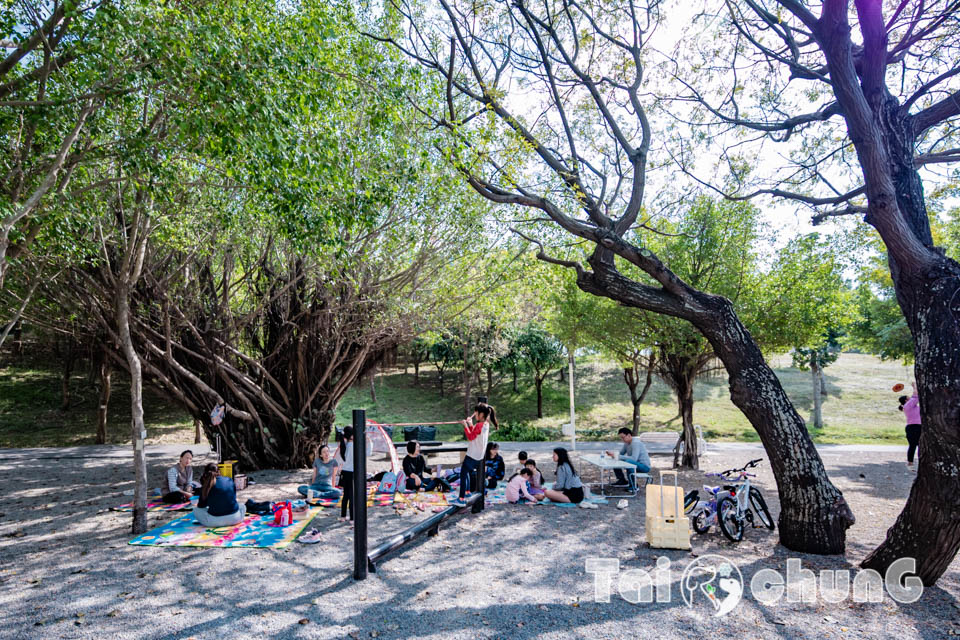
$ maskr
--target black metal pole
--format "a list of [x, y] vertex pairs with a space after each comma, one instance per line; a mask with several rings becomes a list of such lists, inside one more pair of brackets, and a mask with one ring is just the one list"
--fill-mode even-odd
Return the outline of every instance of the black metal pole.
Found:
[[366, 473], [365, 430], [366, 421], [364, 409], [353, 410], [353, 429], [354, 433], [353, 464], [354, 471], [353, 479], [354, 533], [354, 576], [355, 580], [365, 580], [368, 574], [367, 553], [368, 542], [367, 535]]
[[451, 506], [400, 533], [393, 535], [370, 550], [368, 556], [369, 571], [376, 572], [376, 562], [385, 556], [403, 546], [425, 532], [431, 536], [438, 528], [440, 523], [466, 508], [471, 507], [483, 500], [482, 495], [474, 493], [467, 499], [464, 507]]

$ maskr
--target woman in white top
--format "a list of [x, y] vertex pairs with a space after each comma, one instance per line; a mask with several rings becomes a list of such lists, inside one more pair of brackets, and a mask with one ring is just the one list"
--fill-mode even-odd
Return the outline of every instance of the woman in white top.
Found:
[[[354, 435], [354, 430], [352, 426], [346, 426], [343, 430], [337, 453], [338, 460], [340, 464], [339, 487], [343, 489], [343, 494], [341, 502], [341, 514], [339, 521], [346, 521], [349, 508], [349, 518], [352, 528], [354, 517], [354, 461], [353, 457]], [[371, 442], [365, 439], [365, 452], [368, 457], [371, 453]], [[360, 497], [365, 499], [365, 495]]]
[[[460, 472], [460, 487], [458, 499], [450, 503], [456, 506], [465, 506], [464, 499], [467, 493], [476, 482], [476, 475], [483, 462], [489, 437], [489, 423], [493, 424], [495, 429], [499, 427], [494, 407], [484, 403], [479, 403], [475, 408], [473, 416], [460, 422], [464, 428], [464, 434], [468, 441], [467, 451]], [[484, 487], [480, 486], [478, 490], [482, 491]]]

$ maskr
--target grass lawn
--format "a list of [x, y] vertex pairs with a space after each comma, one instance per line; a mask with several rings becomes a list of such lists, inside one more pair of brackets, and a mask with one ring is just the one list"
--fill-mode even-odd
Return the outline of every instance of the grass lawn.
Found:
[[[56, 370], [10, 366], [0, 368], [0, 447], [41, 447], [95, 444], [96, 417], [99, 394], [97, 383], [89, 384], [83, 375], [74, 376], [71, 381], [71, 407], [66, 411], [60, 411], [61, 399], [61, 375]], [[148, 444], [187, 442], [193, 442], [194, 432], [192, 419], [184, 411], [147, 387], [144, 391], [144, 414]], [[114, 372], [112, 379], [112, 393], [108, 411], [107, 440], [109, 444], [131, 444], [129, 380], [120, 372]]]
[[[904, 441], [902, 414], [897, 409], [896, 395], [889, 390], [894, 382], [910, 382], [913, 368], [861, 354], [844, 354], [825, 371], [826, 395], [823, 405], [824, 427], [812, 434], [817, 443], [883, 443], [898, 444]], [[399, 370], [379, 375], [376, 382], [377, 402], [372, 403], [368, 384], [355, 386], [338, 407], [338, 422], [350, 423], [352, 408], [366, 408], [368, 418], [382, 422], [428, 422], [459, 419], [463, 412], [462, 394], [452, 373], [447, 372], [446, 397], [439, 396], [435, 369], [421, 366], [420, 386], [414, 386], [412, 368], [406, 375]], [[620, 426], [628, 426], [631, 414], [628, 391], [618, 367], [591, 357], [578, 361], [576, 376], [577, 436], [584, 439], [609, 439]], [[519, 394], [512, 392], [510, 379], [503, 379], [494, 387], [491, 399], [503, 424], [525, 424], [545, 430], [553, 438], [559, 438], [559, 425], [568, 420], [568, 385], [552, 374], [544, 386], [544, 418], [536, 419], [536, 395], [531, 381], [521, 381]], [[707, 439], [753, 441], [759, 438], [741, 412], [731, 403], [725, 374], [699, 379], [695, 395], [694, 420], [703, 425]], [[640, 411], [643, 430], [678, 430], [677, 408], [673, 395], [663, 383], [656, 379]], [[789, 355], [771, 357], [772, 366], [801, 415], [808, 420], [812, 407], [812, 386], [810, 372], [791, 368]], [[445, 440], [462, 439], [458, 426], [439, 427], [438, 436]]]
[[[67, 412], [60, 411], [60, 379], [58, 371], [38, 368], [9, 366], [0, 369], [0, 447], [68, 446], [94, 443], [97, 397], [96, 384], [89, 384], [82, 375], [72, 379], [73, 404]], [[823, 405], [825, 427], [812, 435], [817, 443], [903, 443], [903, 416], [896, 408], [896, 395], [889, 390], [894, 382], [909, 382], [913, 369], [865, 355], [845, 354], [825, 371], [827, 395]], [[382, 422], [429, 422], [461, 419], [463, 412], [462, 395], [457, 386], [458, 372], [448, 372], [445, 397], [440, 397], [434, 368], [421, 367], [420, 385], [414, 385], [412, 372], [390, 371], [376, 377], [377, 403], [372, 403], [367, 380], [350, 390], [338, 408], [338, 423], [350, 424], [352, 408], [366, 408], [368, 418]], [[630, 423], [629, 395], [619, 368], [591, 357], [579, 360], [576, 375], [577, 430], [580, 439], [611, 439], [617, 428]], [[559, 439], [559, 425], [568, 420], [568, 385], [553, 375], [544, 384], [544, 419], [536, 419], [536, 398], [532, 381], [521, 379], [519, 393], [513, 393], [509, 378], [497, 382], [491, 397], [503, 425], [536, 429], [542, 439]], [[750, 424], [730, 401], [725, 375], [698, 380], [694, 420], [703, 425], [708, 440], [758, 440]], [[149, 444], [193, 441], [192, 421], [185, 412], [149, 388], [144, 389], [144, 403]], [[643, 430], [677, 430], [678, 424], [675, 400], [664, 384], [656, 380], [641, 410]], [[108, 424], [108, 443], [129, 445], [129, 389], [126, 378], [115, 372]], [[789, 355], [772, 358], [774, 369], [801, 414], [808, 419], [812, 406], [810, 373], [791, 368]], [[456, 425], [439, 427], [438, 438], [448, 441], [462, 439], [462, 432]]]

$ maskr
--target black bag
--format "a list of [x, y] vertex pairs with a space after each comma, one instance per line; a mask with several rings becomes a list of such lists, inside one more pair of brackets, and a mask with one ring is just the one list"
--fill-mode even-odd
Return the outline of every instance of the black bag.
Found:
[[267, 515], [272, 514], [272, 503], [268, 502], [255, 502], [249, 498], [245, 504], [247, 514]]
[[436, 436], [437, 426], [420, 426], [419, 440], [423, 442], [435, 441]]
[[421, 426], [403, 427], [404, 441], [407, 442], [414, 440], [420, 440], [420, 436]]

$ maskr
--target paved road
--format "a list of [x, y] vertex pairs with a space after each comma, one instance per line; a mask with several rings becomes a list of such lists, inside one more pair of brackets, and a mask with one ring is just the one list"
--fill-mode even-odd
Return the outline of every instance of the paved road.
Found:
[[[0, 449], [0, 460], [113, 458], [126, 459], [131, 458], [131, 447], [127, 445], [91, 445], [59, 448], [46, 448]], [[159, 457], [175, 459], [182, 450], [189, 448], [198, 460], [212, 454], [208, 445], [175, 444], [147, 445], [146, 454], [149, 458]], [[552, 452], [555, 447], [563, 446], [569, 450], [573, 449], [569, 441], [554, 442], [503, 442], [500, 447], [504, 453], [513, 453], [523, 450], [541, 457]], [[708, 443], [706, 455], [764, 453], [761, 443], [725, 442]], [[906, 445], [852, 445], [820, 444], [815, 446], [821, 454], [852, 452], [879, 452], [903, 450]], [[610, 441], [577, 441], [576, 451], [591, 452], [618, 448], [619, 443]], [[648, 445], [648, 451], [654, 455], [672, 455], [672, 447], [665, 445]]]

